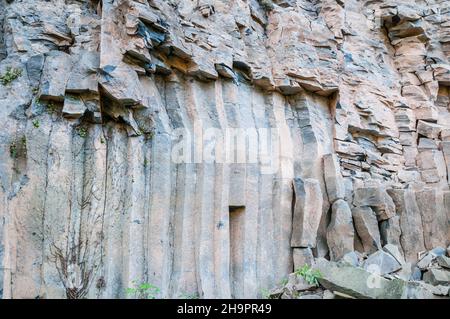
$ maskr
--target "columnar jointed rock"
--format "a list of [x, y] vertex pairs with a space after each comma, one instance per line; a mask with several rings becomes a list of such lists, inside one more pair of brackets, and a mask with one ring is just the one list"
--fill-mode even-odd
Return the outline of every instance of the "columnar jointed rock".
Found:
[[381, 242], [380, 235], [377, 218], [375, 214], [371, 208], [367, 206], [361, 207], [356, 207], [352, 209], [352, 213], [354, 224], [356, 231], [362, 242], [365, 252], [369, 254], [381, 249]]
[[[421, 279], [415, 263], [425, 272], [445, 266], [445, 259], [436, 257], [450, 244], [449, 144], [450, 140], [450, 12], [443, 0], [412, 1], [240, 1], [123, 0], [85, 1], [0, 1], [0, 242], [0, 295], [5, 298], [121, 298], [134, 281], [151, 283], [161, 289], [157, 297], [262, 297], [260, 292], [287, 276], [295, 265], [312, 262], [312, 255], [342, 259], [348, 265], [359, 265], [364, 254], [384, 245], [383, 251], [398, 261], [403, 254], [407, 261], [402, 269], [388, 276]], [[406, 284], [403, 296], [424, 297], [431, 288], [434, 294], [445, 294], [445, 288]], [[389, 291], [392, 283], [383, 282], [384, 290], [373, 293], [357, 288], [354, 297], [400, 296]], [[74, 275], [83, 277], [82, 286], [66, 290], [66, 283]], [[239, 151], [223, 159], [224, 147], [235, 142]], [[346, 287], [335, 295], [346, 296], [354, 289]], [[80, 273], [69, 260], [81, 260]], [[367, 276], [358, 269], [354, 277]]]
[[327, 154], [323, 156], [324, 168], [324, 176], [328, 198], [331, 204], [335, 202], [336, 200], [345, 198], [345, 187], [343, 178], [340, 171], [340, 167], [337, 156], [334, 154]]
[[293, 215], [293, 226], [291, 244], [292, 247], [315, 247], [318, 228], [322, 215], [322, 203], [323, 199], [319, 182], [313, 179], [309, 179], [303, 180], [299, 178], [295, 178], [293, 184], [295, 197], [295, 201]]
[[345, 254], [354, 250], [353, 241], [354, 243], [354, 229], [352, 219], [352, 213], [346, 201], [342, 200], [337, 200], [332, 206], [332, 211], [330, 224], [328, 225], [327, 232], [327, 241], [330, 251], [330, 260], [340, 260]]

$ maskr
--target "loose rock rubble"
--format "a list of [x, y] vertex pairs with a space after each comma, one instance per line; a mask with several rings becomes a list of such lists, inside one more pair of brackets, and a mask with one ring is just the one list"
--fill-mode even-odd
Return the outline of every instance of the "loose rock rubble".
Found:
[[397, 246], [388, 243], [383, 249], [366, 256], [353, 252], [345, 256], [340, 260], [336, 262], [321, 258], [313, 259], [311, 264], [313, 269], [319, 271], [318, 279], [319, 285], [308, 284], [305, 279], [296, 273], [291, 273], [287, 284], [270, 291], [267, 297], [274, 299], [328, 299], [351, 298], [378, 299], [450, 299], [450, 278], [449, 257], [443, 254], [444, 250], [441, 246], [423, 254], [416, 266], [406, 263]]

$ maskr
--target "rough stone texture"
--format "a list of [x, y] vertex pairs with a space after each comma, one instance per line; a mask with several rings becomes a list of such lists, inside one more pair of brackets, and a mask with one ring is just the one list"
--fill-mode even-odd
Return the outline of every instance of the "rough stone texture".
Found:
[[[10, 68], [21, 70], [20, 76], [0, 86], [0, 291], [2, 298], [123, 298], [133, 281], [148, 282], [160, 288], [159, 298], [195, 295], [204, 298], [254, 298], [292, 272], [295, 250], [307, 245], [315, 257], [340, 258], [358, 247], [351, 211], [367, 206], [374, 211], [380, 225], [381, 244], [394, 244], [411, 264], [417, 262], [419, 252], [450, 244], [450, 149], [450, 10], [446, 1], [274, 0], [272, 7], [255, 0], [171, 1], [160, 0], [16, 1], [0, 0], [0, 77]], [[206, 138], [213, 128], [226, 137], [228, 128], [243, 129], [255, 145], [245, 145], [245, 136], [238, 148], [247, 152], [233, 161], [221, 160], [225, 142]], [[293, 191], [297, 180], [314, 181], [313, 192]], [[84, 278], [76, 290], [68, 290], [64, 286], [74, 275]], [[207, 144], [182, 147], [185, 136]], [[417, 287], [407, 287], [408, 295], [421, 290]], [[311, 219], [298, 219], [306, 210]], [[68, 266], [66, 260], [78, 261]], [[205, 154], [197, 154], [205, 146]]]
[[330, 249], [330, 260], [340, 260], [345, 254], [354, 251], [354, 230], [351, 211], [347, 203], [343, 200], [337, 200], [332, 206], [332, 213], [330, 222], [327, 229], [327, 242]]
[[449, 285], [450, 283], [450, 271], [443, 270], [439, 269], [434, 269], [432, 268], [425, 272], [423, 276], [423, 280], [427, 283], [428, 283], [434, 286], [441, 285]]
[[375, 214], [371, 208], [367, 206], [361, 207], [355, 207], [352, 211], [353, 220], [356, 231], [358, 235], [362, 242], [363, 247], [365, 252], [369, 254], [381, 249], [381, 242], [379, 229], [377, 219]]
[[364, 264], [364, 268], [369, 271], [374, 272], [378, 274], [383, 275], [391, 273], [401, 269], [401, 263], [395, 259], [392, 255], [385, 252], [381, 250], [379, 250], [368, 257]]
[[325, 287], [333, 291], [339, 291], [347, 294], [353, 297], [359, 298], [372, 299], [399, 299], [405, 295], [406, 287], [406, 282], [400, 279], [388, 280], [376, 274], [371, 273], [361, 268], [356, 268], [346, 264], [338, 264], [324, 260], [320, 260], [317, 264], [317, 268], [321, 271], [324, 277], [320, 279], [320, 283]]
[[322, 195], [320, 185], [318, 181], [314, 179], [307, 179], [304, 181], [296, 177], [293, 182], [294, 187], [295, 201], [293, 215], [293, 224], [291, 244], [292, 247], [315, 247], [317, 234], [322, 214]]

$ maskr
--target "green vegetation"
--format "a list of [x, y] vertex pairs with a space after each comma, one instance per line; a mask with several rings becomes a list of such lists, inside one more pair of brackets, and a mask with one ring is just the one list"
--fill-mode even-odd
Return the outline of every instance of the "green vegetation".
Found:
[[295, 274], [304, 278], [307, 283], [311, 285], [319, 286], [318, 280], [323, 277], [319, 270], [315, 270], [310, 267], [309, 265], [305, 264], [304, 266], [300, 268], [295, 271]]
[[38, 119], [34, 119], [32, 123], [35, 128], [39, 128], [40, 127], [40, 123]]
[[78, 127], [76, 130], [78, 135], [83, 138], [86, 138], [88, 133], [86, 128], [82, 127]]
[[5, 74], [1, 75], [0, 78], [0, 82], [1, 82], [3, 86], [5, 86], [9, 84], [22, 75], [22, 70], [20, 69], [8, 67]]
[[260, 290], [262, 298], [263, 299], [270, 299], [270, 291], [268, 289], [264, 288]]
[[17, 146], [14, 142], [10, 144], [10, 157], [13, 158], [17, 158], [18, 151], [17, 150]]
[[10, 155], [11, 158], [15, 159], [26, 154], [26, 137], [24, 136], [20, 139], [20, 143], [16, 142], [12, 142], [9, 147]]
[[133, 287], [130, 287], [126, 289], [126, 294], [131, 297], [141, 299], [156, 299], [157, 295], [159, 294], [160, 290], [159, 288], [149, 283], [140, 283], [140, 284], [136, 281], [132, 281]]
[[57, 110], [57, 108], [54, 102], [50, 101], [51, 102], [48, 102], [46, 106], [47, 106], [47, 111], [50, 113], [55, 113]]

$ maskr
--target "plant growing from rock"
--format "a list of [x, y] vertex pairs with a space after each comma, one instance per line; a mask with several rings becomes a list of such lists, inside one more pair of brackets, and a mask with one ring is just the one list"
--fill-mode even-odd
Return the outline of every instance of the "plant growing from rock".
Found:
[[152, 284], [148, 283], [138, 283], [136, 280], [132, 281], [133, 286], [126, 289], [126, 294], [131, 297], [137, 299], [156, 299], [156, 298], [160, 291], [160, 289], [156, 286]]
[[39, 120], [36, 119], [32, 121], [32, 123], [35, 128], [39, 128], [40, 127], [40, 123]]
[[87, 133], [88, 133], [86, 128], [82, 127], [78, 127], [76, 130], [78, 135], [83, 138], [86, 138], [87, 137]]
[[323, 277], [319, 270], [312, 269], [309, 265], [305, 264], [305, 265], [295, 271], [295, 274], [305, 279], [306, 282], [311, 285], [319, 286], [319, 279]]
[[0, 78], [0, 82], [1, 82], [3, 86], [5, 86], [9, 84], [22, 75], [22, 70], [17, 68], [8, 67], [5, 74], [1, 75]]
[[[95, 278], [96, 273], [98, 269], [98, 265], [101, 261], [101, 243], [103, 236], [101, 229], [103, 222], [103, 216], [99, 215], [83, 214], [79, 222], [69, 226], [69, 232], [65, 239], [65, 243], [59, 246], [53, 242], [50, 248], [52, 260], [57, 270], [60, 279], [65, 289], [67, 299], [82, 299], [86, 296]], [[88, 186], [86, 182], [82, 188], [90, 190], [83, 195], [82, 200], [77, 200], [78, 208], [80, 212], [89, 212], [93, 198], [97, 199], [93, 185]], [[70, 216], [72, 216], [72, 199], [69, 198]]]

